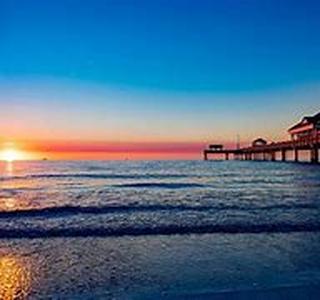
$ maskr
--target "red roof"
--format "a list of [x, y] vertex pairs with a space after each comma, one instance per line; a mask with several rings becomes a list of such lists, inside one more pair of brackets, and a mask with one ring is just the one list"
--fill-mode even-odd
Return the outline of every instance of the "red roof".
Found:
[[315, 124], [319, 122], [320, 120], [320, 113], [315, 114], [317, 115], [311, 116], [307, 116], [302, 119], [298, 124], [296, 124], [287, 130], [290, 131], [291, 131], [302, 126], [304, 126], [309, 123], [310, 124]]

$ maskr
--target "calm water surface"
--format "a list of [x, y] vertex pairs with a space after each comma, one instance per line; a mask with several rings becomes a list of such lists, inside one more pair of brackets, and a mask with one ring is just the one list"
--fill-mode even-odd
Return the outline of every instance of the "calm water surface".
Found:
[[156, 298], [175, 299], [221, 299], [221, 294], [226, 299], [270, 298], [281, 299], [280, 295], [317, 300], [320, 282], [320, 167], [308, 164], [249, 162], [156, 161], [140, 162], [49, 162], [18, 162], [0, 165], [0, 299], [26, 298], [37, 299], [49, 298], [60, 299], [152, 299]]

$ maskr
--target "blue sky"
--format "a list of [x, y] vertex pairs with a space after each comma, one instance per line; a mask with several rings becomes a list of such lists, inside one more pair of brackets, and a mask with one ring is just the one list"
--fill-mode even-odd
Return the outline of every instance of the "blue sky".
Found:
[[319, 79], [320, 75], [320, 5], [318, 1], [255, 1], [232, 0], [220, 1], [82, 1], [73, 0], [37, 1], [31, 0], [25, 1], [1, 0], [0, 63], [2, 76], [22, 76], [26, 75], [64, 77], [111, 84], [164, 90], [213, 91], [238, 91], [263, 89], [302, 83]]
[[[286, 127], [303, 115], [315, 112], [319, 109], [320, 49], [320, 1], [277, 0], [171, 1], [72, 0], [34, 1], [0, 0], [0, 102], [1, 128], [8, 128], [7, 123], [12, 122], [9, 130], [0, 130], [0, 139], [17, 138], [27, 135], [24, 131], [32, 132], [40, 139], [53, 134], [58, 138], [79, 134], [79, 127], [83, 134], [79, 139], [134, 140], [182, 140], [233, 139], [237, 132], [249, 139], [260, 133], [276, 139]], [[40, 122], [47, 131], [35, 131]]]

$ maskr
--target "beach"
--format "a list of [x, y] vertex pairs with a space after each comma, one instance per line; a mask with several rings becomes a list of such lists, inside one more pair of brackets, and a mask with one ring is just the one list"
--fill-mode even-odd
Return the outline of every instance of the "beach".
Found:
[[[216, 234], [126, 237], [113, 238], [66, 238], [1, 240], [1, 274], [10, 275], [1, 277], [1, 294], [4, 300], [3, 295], [25, 292], [26, 299], [180, 299], [271, 299], [308, 299], [318, 299], [320, 280], [319, 233], [294, 233], [292, 234]], [[9, 260], [6, 271], [4, 260]]]

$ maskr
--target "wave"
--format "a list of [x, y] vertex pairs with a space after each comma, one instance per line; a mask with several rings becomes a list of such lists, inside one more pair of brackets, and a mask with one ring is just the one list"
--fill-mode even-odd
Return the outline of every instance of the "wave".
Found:
[[318, 206], [311, 204], [294, 204], [288, 205], [284, 204], [278, 205], [261, 206], [261, 207], [233, 205], [214, 206], [210, 205], [160, 205], [154, 204], [156, 205], [118, 205], [96, 206], [75, 206], [71, 205], [50, 207], [38, 208], [23, 209], [8, 211], [0, 211], [0, 218], [12, 218], [35, 217], [59, 217], [68, 215], [85, 214], [91, 214], [95, 215], [117, 213], [149, 212], [181, 212], [186, 211], [207, 212], [231, 210], [248, 211], [272, 210], [277, 209], [281, 210], [304, 209], [317, 209]]
[[29, 179], [55, 179], [66, 178], [99, 179], [147, 179], [151, 178], [155, 179], [178, 178], [185, 178], [190, 177], [190, 175], [184, 174], [126, 174], [114, 174], [92, 173], [66, 173], [62, 174], [54, 173], [48, 173], [44, 174], [32, 174], [17, 176], [1, 176], [0, 181], [16, 180]]
[[295, 224], [287, 223], [276, 223], [274, 224], [258, 224], [254, 225], [250, 224], [239, 224], [217, 225], [189, 225], [191, 226], [174, 225], [133, 227], [105, 228], [58, 228], [46, 229], [42, 228], [10, 229], [0, 229], [0, 238], [42, 238], [65, 237], [108, 237], [133, 236], [160, 235], [207, 234], [211, 233], [224, 234], [248, 234], [271, 233], [285, 233], [308, 232], [320, 232], [320, 223], [311, 224], [313, 223], [304, 224], [304, 223]]
[[139, 183], [123, 184], [113, 185], [113, 187], [130, 188], [159, 188], [174, 189], [187, 188], [206, 187], [206, 185], [194, 183], [158, 183], [152, 182], [150, 183]]

